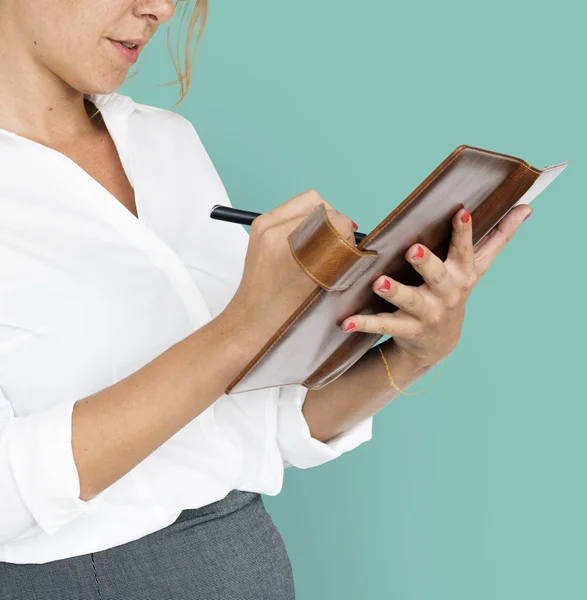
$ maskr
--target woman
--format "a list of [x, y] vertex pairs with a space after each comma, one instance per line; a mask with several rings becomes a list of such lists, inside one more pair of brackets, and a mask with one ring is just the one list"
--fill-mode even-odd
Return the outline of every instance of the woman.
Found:
[[[191, 123], [171, 111], [142, 105], [116, 92], [144, 44], [175, 14], [171, 0], [0, 0], [0, 265], [0, 595], [3, 600], [51, 600], [116, 598], [293, 599], [292, 571], [282, 539], [265, 510], [260, 495], [280, 492], [284, 466], [305, 468], [328, 462], [371, 438], [372, 417], [396, 396], [378, 352], [370, 351], [345, 374], [320, 391], [292, 385], [226, 396], [225, 388], [314, 285], [292, 259], [286, 236], [321, 202], [336, 228], [351, 241], [356, 225], [312, 191], [302, 193], [255, 220], [250, 232], [207, 218], [213, 204], [230, 204], [225, 190]], [[472, 289], [531, 209], [522, 204], [473, 252], [470, 214], [464, 209], [454, 214], [451, 252], [445, 262], [417, 244], [405, 256], [426, 282], [416, 289], [382, 277], [373, 282], [373, 291], [400, 309], [388, 314], [348, 317], [342, 329], [393, 335], [382, 347], [397, 386], [406, 388], [452, 351], [460, 336], [466, 301]], [[205, 20], [206, 4], [193, 6], [192, 23]]]

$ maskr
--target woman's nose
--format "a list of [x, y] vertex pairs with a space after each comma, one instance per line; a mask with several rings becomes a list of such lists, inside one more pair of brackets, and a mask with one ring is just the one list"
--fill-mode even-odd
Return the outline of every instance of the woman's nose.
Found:
[[144, 0], [137, 3], [136, 14], [138, 16], [148, 16], [159, 24], [162, 24], [168, 21], [173, 17], [175, 10], [175, 4], [173, 0]]

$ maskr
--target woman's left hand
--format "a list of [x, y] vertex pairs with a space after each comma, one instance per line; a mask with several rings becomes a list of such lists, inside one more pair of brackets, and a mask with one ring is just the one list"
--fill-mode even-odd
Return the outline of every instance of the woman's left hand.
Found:
[[394, 351], [406, 356], [420, 369], [429, 368], [452, 352], [460, 338], [465, 312], [465, 304], [472, 290], [496, 257], [512, 237], [520, 225], [533, 211], [528, 205], [520, 205], [509, 212], [492, 232], [474, 249], [472, 242], [472, 219], [467, 209], [460, 209], [453, 218], [453, 231], [446, 261], [441, 260], [428, 249], [420, 244], [410, 247], [404, 255], [425, 281], [418, 287], [404, 285], [386, 276], [379, 277], [373, 284], [373, 291], [399, 309], [392, 313], [380, 313], [373, 315], [357, 315], [346, 318], [340, 325], [344, 331], [357, 331], [392, 336]]

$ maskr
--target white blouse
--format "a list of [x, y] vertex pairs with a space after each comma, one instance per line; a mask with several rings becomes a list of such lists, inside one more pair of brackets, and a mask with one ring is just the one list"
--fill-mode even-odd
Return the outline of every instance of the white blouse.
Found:
[[372, 416], [326, 443], [312, 438], [301, 410], [307, 389], [297, 384], [222, 396], [122, 478], [87, 502], [79, 499], [80, 485], [71, 447], [71, 417], [74, 403], [123, 379], [224, 311], [240, 282], [249, 235], [242, 226], [209, 219], [213, 204], [231, 205], [225, 189], [191, 122], [172, 111], [133, 102], [128, 96], [117, 93], [87, 96], [100, 108], [135, 193], [138, 219], [98, 182], [64, 154], [0, 128], [0, 562], [41, 563], [102, 550], [143, 537], [172, 523], [184, 508], [197, 508], [223, 498], [232, 488], [275, 496], [281, 490], [285, 466], [307, 468], [330, 461], [371, 438]]

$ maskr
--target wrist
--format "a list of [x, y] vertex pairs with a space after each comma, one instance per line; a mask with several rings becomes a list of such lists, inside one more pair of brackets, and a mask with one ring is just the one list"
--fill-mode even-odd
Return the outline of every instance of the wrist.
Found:
[[390, 339], [382, 345], [386, 358], [390, 365], [394, 365], [397, 372], [405, 373], [409, 381], [415, 380], [425, 374], [433, 367], [435, 363], [424, 360], [404, 350], [395, 343], [393, 339]]
[[243, 369], [261, 349], [269, 338], [267, 334], [258, 327], [254, 326], [246, 316], [235, 310], [228, 310], [228, 308], [214, 319], [218, 332], [226, 341], [230, 353], [235, 361], [241, 362]]

